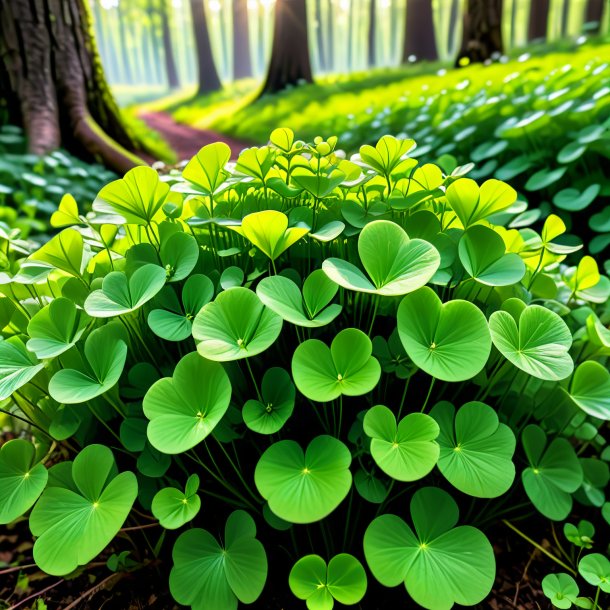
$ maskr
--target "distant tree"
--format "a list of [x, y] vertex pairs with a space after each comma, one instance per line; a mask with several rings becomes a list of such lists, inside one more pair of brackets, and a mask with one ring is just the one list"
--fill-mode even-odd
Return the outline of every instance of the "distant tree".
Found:
[[530, 7], [528, 33], [528, 40], [530, 41], [540, 39], [546, 40], [547, 36], [549, 12], [550, 10], [550, 0], [530, 0]]
[[326, 59], [326, 69], [330, 71], [334, 70], [335, 66], [334, 41], [334, 19], [333, 0], [327, 0], [328, 11], [327, 14], [327, 42], [328, 40]]
[[260, 94], [275, 93], [291, 85], [295, 85], [302, 81], [309, 83], [313, 82], [309, 50], [306, 0], [276, 0], [274, 12], [274, 21], [273, 40], [270, 61], [265, 82]]
[[29, 152], [36, 154], [46, 154], [62, 145], [81, 157], [103, 161], [109, 168], [122, 173], [143, 161], [128, 151], [136, 149], [136, 144], [122, 122], [120, 113], [107, 85], [92, 31], [88, 4], [83, 0], [62, 0], [61, 9], [51, 12], [51, 3], [26, 0], [0, 1], [0, 38], [2, 45], [0, 56], [0, 105], [4, 106], [10, 122], [23, 126], [28, 139]]
[[233, 0], [232, 6], [233, 8], [233, 76], [234, 80], [251, 77], [252, 75], [252, 66], [250, 52], [250, 46], [249, 25], [247, 0]]
[[169, 89], [177, 89], [180, 85], [176, 65], [170, 25], [170, 15], [168, 7], [168, 0], [160, 0], [158, 6], [158, 10], [161, 21], [162, 36], [167, 80]]
[[438, 59], [438, 55], [436, 46], [434, 25], [432, 7], [432, 0], [407, 0], [406, 9], [405, 31], [402, 56], [401, 60], [403, 64], [408, 62], [410, 56], [414, 56], [422, 60], [434, 60]]
[[222, 86], [214, 60], [212, 52], [206, 13], [202, 0], [190, 0], [191, 5], [193, 29], [197, 52], [198, 76], [198, 95], [220, 90]]
[[604, 10], [604, 4], [606, 0], [588, 0], [586, 8], [585, 18], [585, 22], [588, 23], [594, 22], [597, 24], [596, 27], [589, 31], [599, 32], [603, 16]]
[[462, 43], [456, 61], [457, 67], [465, 57], [471, 62], [482, 62], [488, 59], [496, 52], [503, 53], [502, 30], [501, 23], [503, 4], [502, 0], [467, 0], [466, 6], [463, 17], [463, 26]]
[[324, 34], [324, 31], [322, 15], [322, 0], [315, 0], [315, 18], [316, 40], [318, 56], [318, 61], [320, 70], [325, 71], [327, 68], [327, 46]]
[[376, 4], [376, 0], [369, 0], [369, 12], [368, 35], [368, 63], [369, 67], [373, 67], [377, 64], [376, 51]]
[[126, 5], [126, 0], [120, 0], [117, 6], [117, 14], [119, 26], [119, 32], [120, 48], [119, 61], [123, 67], [125, 80], [126, 84], [133, 84], [133, 74], [131, 65], [130, 50], [127, 41], [127, 28]]

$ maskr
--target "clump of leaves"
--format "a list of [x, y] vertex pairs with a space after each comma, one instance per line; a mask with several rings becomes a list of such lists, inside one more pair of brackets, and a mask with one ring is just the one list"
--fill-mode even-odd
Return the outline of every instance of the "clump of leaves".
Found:
[[[234, 164], [224, 143], [205, 146], [185, 168], [162, 179], [151, 168], [138, 168], [101, 189], [86, 223], [71, 202], [61, 206], [55, 222], [67, 227], [33, 254], [9, 243], [10, 270], [0, 284], [3, 340], [0, 344], [0, 398], [27, 438], [9, 442], [0, 449], [0, 518], [5, 524], [29, 513], [36, 563], [49, 574], [68, 575], [111, 546], [111, 570], [137, 570], [150, 552], [171, 566], [170, 590], [177, 602], [196, 608], [229, 608], [293, 594], [313, 610], [367, 602], [382, 588], [403, 585], [414, 602], [429, 609], [478, 604], [489, 594], [495, 577], [495, 561], [486, 528], [500, 520], [525, 537], [508, 519], [537, 511], [552, 522], [568, 519], [575, 504], [608, 521], [608, 451], [603, 452], [605, 422], [609, 420], [609, 281], [590, 256], [579, 260], [578, 247], [558, 241], [567, 227], [551, 215], [540, 229], [509, 227], [517, 192], [497, 179], [477, 184], [464, 169], [420, 164], [409, 155], [414, 143], [387, 136], [348, 161], [338, 150], [336, 137], [305, 143], [286, 128], [272, 134], [270, 145], [246, 150]], [[556, 560], [605, 594], [606, 565], [590, 526], [566, 524], [566, 537], [588, 554]], [[545, 581], [544, 589], [556, 601], [579, 597], [570, 581], [558, 575]], [[142, 528], [148, 528], [141, 550], [130, 545]], [[130, 534], [116, 536], [126, 523]]]

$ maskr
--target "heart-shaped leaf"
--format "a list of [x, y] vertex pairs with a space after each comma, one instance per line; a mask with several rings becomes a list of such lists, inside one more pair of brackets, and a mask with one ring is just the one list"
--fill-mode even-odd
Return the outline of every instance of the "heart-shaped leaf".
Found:
[[229, 175], [225, 168], [231, 156], [231, 151], [229, 146], [223, 142], [216, 142], [205, 146], [190, 160], [183, 170], [182, 175], [185, 180], [193, 185], [204, 194], [208, 196], [213, 195], [223, 183]]
[[167, 487], [160, 490], [154, 496], [151, 507], [152, 513], [159, 521], [162, 526], [167, 529], [177, 529], [189, 522], [196, 516], [200, 509], [201, 501], [196, 492], [199, 486], [199, 477], [195, 474], [190, 476], [186, 484], [186, 488], [184, 492], [174, 487]]
[[381, 374], [381, 368], [378, 361], [372, 355], [372, 342], [360, 329], [348, 328], [339, 332], [333, 340], [330, 348], [320, 340], [310, 339], [300, 344], [295, 351], [292, 360], [292, 372], [295, 383], [300, 392], [312, 400], [326, 402], [336, 399], [341, 395], [356, 396], [368, 393], [377, 385]]
[[8, 339], [0, 341], [0, 400], [4, 400], [9, 397], [17, 390], [26, 384], [38, 374], [44, 367], [44, 363], [39, 363], [32, 353], [28, 351], [22, 341], [17, 337], [13, 337]]
[[57, 210], [51, 215], [50, 223], [52, 227], [61, 228], [77, 224], [81, 224], [81, 220], [79, 216], [79, 212], [77, 203], [75, 199], [70, 193], [66, 193], [61, 200]]
[[606, 421], [610, 420], [610, 374], [604, 366], [594, 360], [590, 360], [581, 363], [576, 369], [569, 385], [569, 394], [571, 398], [584, 412], [593, 417]]
[[290, 417], [294, 408], [296, 391], [288, 372], [281, 368], [275, 367], [266, 371], [261, 384], [261, 397], [263, 401], [251, 399], [246, 402], [242, 411], [243, 420], [247, 427], [255, 432], [262, 434], [273, 434], [279, 431]]
[[43, 491], [47, 483], [48, 475], [46, 468], [41, 464], [36, 462], [36, 450], [33, 444], [23, 439], [14, 439], [3, 444], [0, 448], [0, 525], [8, 524], [24, 514], [34, 503]]
[[304, 282], [302, 295], [298, 287], [291, 279], [279, 275], [264, 278], [259, 282], [256, 292], [262, 302], [270, 309], [287, 321], [298, 326], [313, 328], [328, 325], [340, 314], [342, 307], [338, 304], [329, 305], [330, 301], [334, 298], [338, 290], [338, 286], [328, 278], [322, 270], [315, 270]]
[[179, 231], [171, 234], [168, 238], [162, 241], [160, 251], [160, 258], [165, 269], [168, 282], [176, 282], [185, 279], [191, 272], [197, 263], [199, 256], [199, 246], [196, 240], [192, 235]]
[[476, 225], [471, 227], [465, 232], [460, 241], [458, 250], [460, 260], [466, 271], [473, 279], [485, 285], [492, 286], [507, 286], [519, 283], [525, 274], [526, 268], [524, 262], [517, 253], [506, 253], [506, 246], [501, 236], [492, 229], [481, 225]]
[[27, 343], [27, 349], [35, 353], [39, 359], [53, 358], [73, 347], [82, 335], [90, 319], [81, 309], [77, 309], [73, 302], [68, 299], [61, 297], [55, 299], [36, 314], [30, 321], [27, 328], [30, 339]]
[[438, 424], [429, 416], [422, 413], [412, 413], [401, 419], [398, 425], [392, 411], [383, 405], [377, 405], [368, 410], [363, 422], [365, 433], [372, 438], [370, 449], [373, 458], [381, 470], [394, 479], [401, 481], [413, 481], [423, 478], [433, 469], [437, 462], [439, 455], [439, 445], [435, 440], [439, 433]]
[[404, 295], [425, 285], [432, 277], [440, 265], [440, 255], [432, 245], [422, 239], [410, 239], [406, 232], [397, 224], [390, 221], [379, 220], [368, 223], [362, 230], [358, 240], [358, 252], [363, 266], [370, 278], [366, 277], [360, 269], [351, 263], [337, 258], [331, 258], [324, 260], [322, 268], [329, 278], [342, 287], [351, 290], [388, 296]]
[[229, 226], [229, 228], [237, 232], [247, 239], [270, 259], [274, 261], [286, 250], [309, 232], [309, 228], [297, 227], [288, 227], [288, 217], [284, 214], [275, 210], [266, 210], [247, 215], [243, 218], [240, 226]]
[[293, 523], [311, 523], [321, 520], [334, 511], [347, 495], [351, 487], [352, 477], [349, 468], [351, 461], [351, 455], [347, 447], [334, 437], [323, 435], [314, 438], [309, 444], [305, 453], [297, 442], [290, 440], [280, 441], [267, 449], [260, 458], [255, 471], [255, 483], [259, 492], [268, 502], [271, 509], [278, 517]]
[[568, 327], [558, 314], [544, 307], [537, 305], [530, 305], [522, 310], [517, 321], [508, 311], [496, 311], [490, 316], [489, 327], [494, 344], [503, 356], [519, 369], [539, 379], [555, 381], [568, 377], [573, 371], [573, 362], [568, 352], [572, 342], [572, 336]]
[[[99, 554], [115, 536], [125, 521], [136, 498], [138, 486], [135, 475], [130, 471], [117, 474], [115, 461], [111, 451], [105, 446], [94, 444], [88, 446], [77, 455], [69, 469], [64, 466], [65, 462], [54, 467], [50, 472], [49, 484], [32, 511], [29, 523], [33, 535], [37, 537], [33, 552], [35, 562], [44, 571], [53, 575], [65, 575], [86, 564]], [[52, 474], [59, 466], [63, 475], [54, 480]]]
[[415, 364], [433, 377], [446, 381], [463, 381], [477, 375], [485, 366], [491, 350], [491, 340], [486, 319], [478, 307], [467, 301], [455, 300], [443, 304], [433, 290], [428, 287], [424, 287], [413, 293], [404, 297], [399, 306], [397, 315], [398, 331], [401, 341], [408, 355]]
[[157, 294], [154, 304], [163, 308], [151, 310], [147, 319], [149, 327], [158, 336], [169, 341], [182, 341], [190, 337], [192, 332], [193, 320], [202, 308], [214, 297], [214, 285], [208, 277], [202, 274], [195, 274], [187, 279], [182, 289], [182, 308], [172, 287], [166, 286]]
[[551, 602], [554, 607], [565, 610], [571, 608], [578, 598], [579, 590], [577, 583], [570, 575], [563, 573], [557, 574], [549, 574], [544, 577], [541, 583], [542, 590], [544, 594]]
[[153, 384], [144, 397], [143, 404], [144, 413], [150, 421], [147, 431], [148, 439], [154, 447], [163, 453], [170, 454], [182, 453], [195, 446], [207, 437], [220, 421], [228, 409], [231, 396], [231, 384], [226, 373], [220, 364], [204, 359], [197, 352], [192, 352], [181, 359], [174, 371], [173, 377], [160, 379]]
[[87, 337], [84, 348], [84, 353], [88, 366], [83, 366], [84, 370], [66, 369], [59, 370], [52, 378], [49, 384], [49, 393], [57, 402], [67, 404], [74, 404], [86, 402], [110, 390], [119, 380], [127, 358], [127, 345], [121, 337], [120, 331], [113, 323], [102, 327], [94, 331]]
[[129, 278], [125, 273], [118, 271], [112, 272], [105, 276], [101, 288], [92, 292], [87, 298], [84, 305], [85, 311], [92, 317], [104, 318], [122, 315], [136, 310], [154, 297], [163, 287], [166, 281], [166, 271], [162, 267], [152, 264], [146, 264], [135, 271]]
[[550, 519], [559, 521], [565, 519], [570, 513], [572, 506], [572, 494], [579, 488], [583, 481], [583, 471], [572, 445], [564, 438], [554, 438], [547, 447], [547, 436], [541, 428], [535, 425], [528, 425], [524, 430], [522, 436], [522, 444], [530, 466], [522, 472], [522, 481], [527, 495], [539, 512]]
[[413, 161], [405, 157], [415, 145], [415, 141], [408, 139], [398, 139], [390, 135], [384, 135], [377, 143], [374, 147], [367, 145], [360, 146], [359, 154], [362, 162], [370, 167], [382, 175], [389, 175], [400, 168], [406, 162]]
[[438, 468], [451, 484], [464, 493], [481, 498], [493, 498], [504, 494], [512, 485], [515, 475], [515, 467], [512, 460], [517, 440], [509, 427], [499, 422], [496, 412], [486, 404], [479, 402], [470, 402], [463, 405], [457, 412], [451, 403], [443, 401], [437, 404], [430, 413], [440, 427], [438, 442], [440, 446], [440, 456], [438, 462]]
[[200, 354], [206, 358], [218, 361], [230, 361], [254, 356], [268, 349], [278, 339], [282, 326], [282, 318], [265, 306], [253, 291], [242, 287], [235, 287], [220, 293], [214, 301], [205, 305], [195, 318], [193, 325], [193, 336], [198, 342], [197, 348]]
[[335, 600], [344, 605], [354, 605], [361, 601], [366, 593], [367, 585], [366, 573], [362, 565], [353, 555], [342, 553], [333, 557], [328, 564], [318, 555], [308, 555], [298, 560], [293, 567], [289, 576], [289, 585], [291, 590], [296, 597], [306, 601], [308, 610], [332, 610]]
[[599, 553], [594, 553], [585, 556], [581, 559], [578, 565], [579, 574], [590, 584], [601, 589], [604, 593], [610, 593], [610, 561], [606, 556]]
[[[146, 226], [159, 219], [162, 215], [161, 209], [169, 190], [169, 186], [159, 178], [157, 171], [149, 167], [141, 166], [129, 170], [123, 178], [111, 182], [102, 188], [93, 204], [93, 210], [103, 215], [108, 214], [118, 216], [125, 223]], [[116, 224], [122, 224], [118, 218]]]
[[436, 488], [427, 487], [416, 491], [412, 497], [410, 509], [414, 530], [396, 515], [386, 514], [375, 519], [367, 528], [364, 538], [364, 551], [369, 568], [377, 580], [386, 587], [394, 587], [403, 582], [410, 596], [420, 605], [430, 610], [449, 610], [454, 604], [473, 605], [482, 601], [491, 590], [495, 576], [495, 560], [492, 547], [487, 538], [476, 528], [469, 526], [455, 527], [459, 516], [457, 504], [446, 492]]
[[45, 263], [54, 268], [59, 269], [77, 277], [81, 275], [84, 262], [84, 244], [82, 235], [75, 229], [68, 228], [62, 231], [33, 253], [28, 259], [28, 261], [36, 261]]
[[225, 525], [225, 539], [223, 547], [207, 530], [195, 528], [182, 533], [174, 545], [172, 554], [174, 565], [171, 570], [169, 582], [171, 594], [178, 603], [191, 606], [192, 610], [237, 610], [239, 600], [245, 604], [251, 604], [258, 599], [265, 585], [268, 569], [266, 553], [262, 544], [256, 538], [256, 526], [252, 518], [242, 510], [231, 513]]

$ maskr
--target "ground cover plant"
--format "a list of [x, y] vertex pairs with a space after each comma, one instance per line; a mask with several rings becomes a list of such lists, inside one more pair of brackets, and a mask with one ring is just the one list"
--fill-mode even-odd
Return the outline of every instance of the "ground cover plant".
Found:
[[[335, 605], [414, 603], [433, 610], [480, 603], [489, 595], [496, 574], [492, 533], [498, 523], [539, 546], [519, 521], [534, 514], [562, 526], [564, 540], [545, 552], [556, 569], [543, 580], [542, 589], [556, 607], [606, 608], [610, 563], [603, 542], [610, 526], [609, 473], [605, 428], [610, 416], [608, 277], [593, 258], [566, 237], [566, 224], [555, 214], [537, 223], [508, 182], [476, 179], [446, 156], [426, 165], [411, 156], [415, 142], [386, 136], [347, 159], [336, 136], [304, 143], [288, 129], [277, 129], [266, 147], [246, 149], [234, 163], [225, 144], [206, 145], [183, 169], [160, 178], [152, 168], [138, 167], [100, 189], [89, 214], [67, 194], [50, 222], [62, 231], [30, 254], [4, 243], [10, 269], [1, 286], [0, 398], [3, 410], [27, 433], [0, 448], [0, 524], [26, 518], [35, 541], [33, 559], [43, 571], [63, 578], [102, 556], [111, 571], [134, 571], [156, 558], [169, 565], [169, 588], [176, 602], [197, 609], [228, 609], [251, 603], [324, 610]], [[586, 510], [588, 522], [575, 517]]]
[[[307, 139], [336, 130], [342, 132], [342, 147], [353, 152], [362, 144], [372, 144], [385, 133], [401, 134], [416, 141], [418, 146], [411, 155], [424, 161], [432, 161], [445, 154], [452, 155], [461, 166], [472, 161], [476, 166], [470, 175], [479, 180], [494, 178], [507, 181], [519, 192], [519, 198], [532, 204], [526, 214], [543, 216], [551, 210], [563, 219], [572, 233], [584, 240], [591, 254], [601, 253], [610, 245], [607, 173], [610, 166], [610, 68], [604, 58], [610, 55], [610, 46], [601, 39], [567, 49], [565, 42], [554, 52], [538, 55], [535, 47], [518, 58], [451, 71], [437, 66], [435, 73], [425, 66], [411, 66], [391, 71], [358, 74], [336, 79], [332, 77], [314, 85], [294, 88], [274, 96], [263, 97], [252, 104], [237, 102], [215, 104], [214, 98], [192, 103], [182, 101], [172, 109], [177, 120], [193, 124], [198, 120], [224, 133], [264, 143], [268, 133], [279, 121], [291, 125]], [[578, 226], [572, 227], [574, 212], [588, 210], [588, 219], [582, 216]], [[211, 111], [201, 112], [203, 103], [212, 103]]]

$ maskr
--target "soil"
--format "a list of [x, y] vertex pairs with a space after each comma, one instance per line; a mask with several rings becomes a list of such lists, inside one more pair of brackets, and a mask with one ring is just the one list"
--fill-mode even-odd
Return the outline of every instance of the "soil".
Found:
[[249, 142], [234, 139], [214, 131], [198, 129], [187, 125], [177, 123], [169, 114], [161, 112], [140, 113], [139, 117], [151, 128], [160, 133], [174, 150], [179, 160], [190, 159], [204, 146], [211, 143], [222, 141], [230, 146], [232, 154], [231, 159], [236, 159], [240, 152], [245, 148], [252, 146]]

